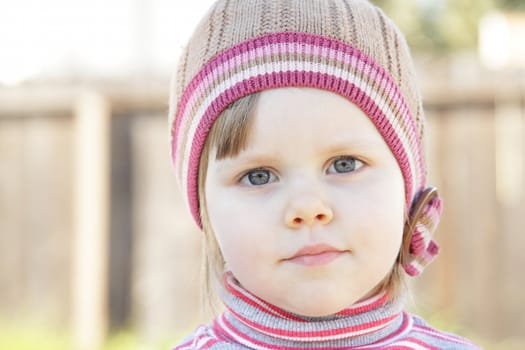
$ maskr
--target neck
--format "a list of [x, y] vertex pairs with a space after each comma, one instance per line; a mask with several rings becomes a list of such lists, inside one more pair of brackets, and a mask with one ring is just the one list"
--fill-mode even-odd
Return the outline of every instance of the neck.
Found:
[[307, 317], [288, 312], [264, 301], [242, 288], [238, 282], [231, 273], [226, 273], [221, 294], [226, 310], [215, 322], [214, 327], [217, 333], [228, 339], [252, 348], [277, 348], [300, 349], [316, 343], [316, 347], [327, 348], [345, 348], [376, 343], [403, 334], [408, 328], [409, 319], [402, 311], [404, 304], [404, 296], [391, 299], [386, 292], [376, 294], [357, 303], [333, 315], [318, 317]]

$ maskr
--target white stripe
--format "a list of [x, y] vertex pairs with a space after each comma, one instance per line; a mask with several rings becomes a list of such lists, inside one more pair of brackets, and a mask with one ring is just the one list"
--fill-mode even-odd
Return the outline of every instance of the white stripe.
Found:
[[[196, 114], [199, 118], [194, 118], [191, 123], [188, 133], [188, 141], [194, 140], [196, 130], [203, 115], [206, 110], [217, 97], [227, 89], [244, 80], [246, 76], [255, 77], [260, 69], [268, 74], [270, 73], [283, 72], [271, 70], [274, 65], [270, 62], [260, 66], [251, 67], [246, 70], [237, 73], [226, 80], [222, 81], [219, 85], [214, 88], [199, 107]], [[405, 150], [409, 150], [408, 141], [405, 134], [400, 133], [399, 123], [395, 123], [394, 115], [391, 109], [387, 105], [384, 99], [382, 98], [374, 90], [374, 94], [368, 94], [377, 105], [385, 107], [381, 109], [394, 128]], [[346, 78], [345, 80], [353, 82], [357, 86], [364, 91], [372, 91], [371, 87], [346, 69], [334, 68], [334, 76], [342, 78], [346, 76], [352, 77], [350, 79]], [[290, 61], [285, 63], [293, 66], [302, 71], [325, 74], [329, 70], [330, 66], [323, 64], [319, 64], [315, 69], [312, 67], [306, 68], [304, 61]], [[182, 168], [182, 183], [184, 187], [184, 193], [187, 193], [187, 184], [188, 162], [191, 149], [191, 142], [186, 142], [184, 152]], [[418, 185], [420, 180], [419, 175], [415, 170], [417, 160], [412, 157], [416, 155], [411, 152], [407, 152], [409, 159], [410, 171], [415, 176], [410, 193], [414, 194], [416, 186]], [[181, 118], [188, 118], [187, 113]], [[310, 62], [306, 62], [308, 66], [311, 66]], [[186, 112], [190, 110], [186, 108]]]
[[[268, 313], [270, 313], [276, 316], [281, 316], [282, 318], [282, 314], [276, 311], [271, 308], [266, 304], [262, 302], [251, 294], [234, 283], [230, 281], [227, 283], [232, 287], [238, 292], [242, 294], [245, 298], [250, 300], [259, 306], [263, 309]], [[249, 307], [253, 307], [255, 306], [249, 305]], [[229, 279], [231, 278], [230, 276]]]
[[208, 336], [199, 338], [196, 344], [196, 348], [198, 349], [202, 348], [202, 346], [212, 339]]
[[[262, 46], [243, 54], [234, 56], [217, 67], [209, 74], [204, 76], [204, 77], [195, 90], [196, 91], [204, 92], [212, 82], [219, 77], [219, 70], [223, 74], [238, 66], [234, 61], [246, 54], [254, 59], [256, 57], [266, 56], [270, 54], [270, 52], [289, 53], [301, 53], [305, 51], [306, 55], [319, 55], [319, 45], [299, 43], [293, 42], [295, 43], [286, 43], [270, 44]], [[356, 68], [359, 62], [363, 62], [363, 66], [365, 70], [373, 68], [363, 60], [358, 60], [356, 55], [351, 55], [340, 50], [335, 50], [326, 48], [323, 52], [331, 59], [339, 58], [339, 63], [345, 65], [349, 65]], [[193, 94], [184, 108], [189, 110], [193, 109], [197, 99], [201, 94]], [[286, 62], [282, 61], [278, 61], [281, 65]], [[285, 50], [287, 45], [290, 50]], [[306, 44], [305, 48], [301, 47]], [[309, 61], [311, 65], [313, 63]], [[350, 63], [344, 62], [349, 61]]]
[[[275, 334], [277, 333], [267, 332], [258, 328], [255, 331], [278, 339], [292, 341], [309, 341], [314, 342], [339, 340], [347, 338], [369, 334], [386, 327], [390, 325], [395, 319], [387, 323], [373, 327], [369, 327], [358, 331], [348, 332], [326, 336], [328, 335], [303, 337], [299, 336], [290, 336]], [[261, 348], [254, 344], [252, 342], [243, 337], [238, 336], [234, 331], [234, 329], [238, 332], [244, 335], [247, 335], [237, 328], [233, 329], [224, 321], [226, 315], [222, 314], [218, 319], [218, 321], [221, 326], [231, 337], [236, 339], [239, 343], [244, 344], [252, 345], [258, 348]], [[254, 329], [251, 325], [247, 324], [236, 318], [240, 322], [250, 329]]]
[[[360, 331], [348, 332], [336, 335], [330, 336], [309, 337], [308, 339], [312, 341], [339, 340], [340, 339], [347, 338], [350, 333], [354, 336], [366, 334], [385, 327], [386, 327], [395, 320], [389, 322], [375, 327], [370, 327]], [[227, 283], [233, 288], [244, 296], [263, 308], [269, 313], [278, 316], [282, 316], [281, 314], [270, 308], [265, 304], [261, 303], [259, 299], [256, 298], [236, 284], [232, 282], [232, 276], [230, 275]], [[387, 292], [384, 292], [369, 299], [353, 305], [352, 309], [358, 308], [372, 304], [384, 296]], [[288, 340], [304, 340], [304, 337], [283, 336], [268, 332], [258, 329], [259, 332], [281, 339]], [[240, 322], [246, 325], [248, 328], [252, 328], [252, 326], [235, 317]], [[247, 306], [254, 308], [251, 304]], [[224, 322], [220, 323], [225, 326]]]
[[[254, 296], [230, 280], [228, 281], [228, 285], [235, 289], [238, 293], [242, 294], [244, 298], [248, 299], [257, 305], [262, 309], [263, 309], [268, 313], [278, 316], [283, 317], [283, 315], [277, 311], [271, 308], [268, 304]], [[386, 292], [381, 293], [376, 295], [370, 298], [358, 303], [353, 304], [349, 311], [364, 307], [370, 305], [374, 303], [385, 296]], [[256, 307], [251, 305], [247, 305], [250, 307]]]
[[[328, 57], [332, 59], [341, 57], [339, 63], [347, 65], [345, 61], [349, 61], [351, 66], [356, 68], [358, 64], [357, 56], [342, 52], [339, 50], [335, 50], [324, 47], [321, 48], [317, 45], [309, 44], [306, 50], [306, 54], [319, 56], [321, 51], [323, 57]], [[234, 56], [216, 68], [209, 74], [205, 76], [194, 91], [204, 92], [213, 81], [219, 77], [219, 70], [223, 74], [233, 69], [239, 65], [238, 59], [247, 53]], [[299, 43], [279, 43], [277, 44], [271, 44], [260, 47], [254, 50], [250, 50], [247, 54], [255, 53], [259, 56], [263, 55], [268, 56], [271, 52], [288, 53], [301, 53], [302, 49]], [[196, 102], [200, 94], [193, 94], [185, 107], [185, 111], [193, 109]], [[272, 71], [283, 71], [276, 66], [277, 63], [281, 66], [287, 63], [284, 61], [272, 62], [274, 65]], [[363, 60], [358, 60], [363, 63], [364, 70], [372, 70], [371, 66]], [[286, 50], [287, 45], [291, 50]], [[315, 63], [307, 61], [311, 65]], [[314, 70], [310, 66], [308, 70]], [[330, 71], [326, 73], [332, 73]]]
[[426, 347], [414, 342], [407, 340], [399, 342], [398, 343], [390, 344], [392, 346], [405, 346], [410, 349], [419, 350], [428, 350], [429, 348], [430, 347]]
[[403, 317], [408, 319], [407, 320], [407, 325], [403, 330], [403, 331], [399, 333], [394, 337], [388, 337], [385, 341], [379, 342], [373, 344], [367, 345], [360, 347], [363, 349], [372, 348], [376, 349], [381, 347], [384, 345], [390, 345], [395, 344], [395, 342], [399, 340], [404, 338], [412, 331], [414, 322], [412, 317], [411, 317], [405, 313], [403, 313]]
[[182, 349], [195, 349], [196, 345], [196, 348], [200, 348], [209, 341], [215, 339], [206, 331], [208, 330], [206, 326], [200, 326], [195, 332], [193, 336], [192, 342], [187, 345]]
[[267, 350], [272, 348], [263, 347], [250, 341], [245, 338], [240, 337], [228, 326], [226, 324], [223, 320], [223, 316], [218, 318], [218, 322], [223, 329], [224, 330], [228, 333], [230, 337], [237, 341], [237, 343], [245, 345], [252, 349]]
[[470, 344], [470, 342], [453, 335], [450, 335], [443, 332], [437, 332], [434, 330], [424, 329], [416, 326], [415, 329], [416, 332], [423, 334], [438, 340], [444, 340], [456, 343], [463, 344]]
[[417, 223], [416, 226], [416, 228], [420, 234], [423, 239], [424, 245], [427, 248], [431, 240], [431, 237], [428, 230], [427, 226], [421, 223]]
[[424, 267], [415, 259], [409, 263], [410, 265], [420, 273], [423, 271]]

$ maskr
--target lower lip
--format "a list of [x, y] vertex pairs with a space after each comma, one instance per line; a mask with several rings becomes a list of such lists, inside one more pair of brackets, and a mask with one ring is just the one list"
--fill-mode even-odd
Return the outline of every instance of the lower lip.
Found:
[[343, 254], [343, 252], [337, 251], [331, 251], [313, 255], [306, 255], [298, 256], [288, 260], [289, 261], [300, 265], [309, 266], [319, 266], [328, 264], [336, 259]]

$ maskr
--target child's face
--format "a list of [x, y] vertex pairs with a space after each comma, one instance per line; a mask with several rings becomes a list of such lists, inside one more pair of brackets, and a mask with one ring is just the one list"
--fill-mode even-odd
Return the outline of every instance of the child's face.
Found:
[[250, 131], [247, 148], [235, 157], [217, 160], [212, 152], [208, 166], [205, 193], [209, 218], [228, 268], [246, 289], [268, 302], [289, 311], [308, 316], [321, 316], [336, 313], [373, 292], [375, 287], [388, 275], [397, 257], [401, 245], [404, 220], [404, 183], [398, 164], [385, 142], [367, 116], [352, 103], [334, 93], [308, 88], [283, 88], [262, 92], [254, 112], [253, 127]]

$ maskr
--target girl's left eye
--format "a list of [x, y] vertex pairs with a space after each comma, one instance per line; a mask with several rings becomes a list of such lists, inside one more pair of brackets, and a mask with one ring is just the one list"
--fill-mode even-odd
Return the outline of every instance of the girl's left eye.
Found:
[[276, 180], [276, 176], [270, 170], [264, 169], [256, 169], [248, 172], [240, 179], [240, 182], [246, 185], [253, 186], [260, 186], [265, 185]]
[[337, 173], [341, 174], [345, 173], [349, 173], [359, 169], [364, 165], [362, 162], [350, 156], [344, 156], [336, 159], [331, 163], [326, 173], [332, 174]]

